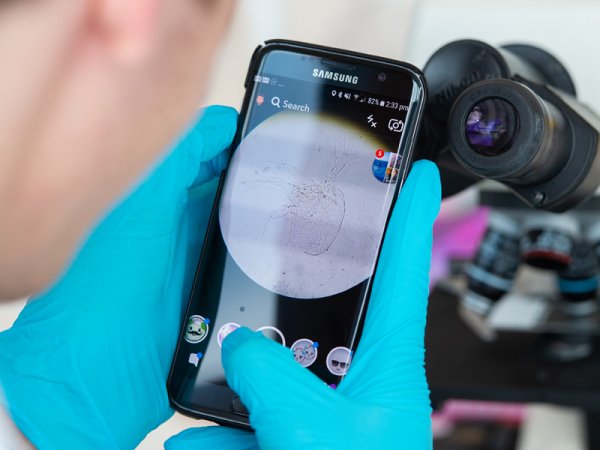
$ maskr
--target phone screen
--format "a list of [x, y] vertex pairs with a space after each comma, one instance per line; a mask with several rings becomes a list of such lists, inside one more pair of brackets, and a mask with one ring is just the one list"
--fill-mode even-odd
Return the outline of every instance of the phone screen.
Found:
[[222, 417], [219, 405], [228, 405], [234, 393], [228, 388], [221, 364], [221, 345], [224, 338], [241, 325], [260, 332], [288, 348], [294, 359], [334, 389], [349, 370], [390, 210], [407, 169], [412, 136], [423, 95], [422, 88], [408, 72], [393, 67], [276, 48], [264, 54], [251, 78], [240, 142], [234, 151], [216, 205], [172, 371], [170, 383], [171, 398], [184, 409]]

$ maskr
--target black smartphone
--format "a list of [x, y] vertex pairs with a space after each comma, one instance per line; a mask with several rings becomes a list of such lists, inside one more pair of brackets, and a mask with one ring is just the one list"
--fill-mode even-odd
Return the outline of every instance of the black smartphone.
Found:
[[229, 388], [221, 364], [221, 345], [224, 338], [241, 325], [260, 332], [288, 348], [294, 359], [335, 389], [350, 367], [360, 333], [381, 246], [391, 209], [410, 168], [413, 150], [424, 107], [425, 87], [422, 73], [411, 65], [383, 58], [290, 41], [269, 41], [254, 53], [246, 80], [246, 93], [228, 169], [223, 173], [168, 382], [169, 396], [175, 408], [186, 414], [233, 426], [248, 427], [248, 413], [234, 391]]

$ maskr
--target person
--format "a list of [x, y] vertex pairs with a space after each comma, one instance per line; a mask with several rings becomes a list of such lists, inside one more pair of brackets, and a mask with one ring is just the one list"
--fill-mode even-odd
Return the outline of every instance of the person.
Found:
[[[33, 294], [12, 328], [0, 334], [0, 409], [8, 413], [0, 421], [0, 444], [10, 448], [75, 449], [96, 448], [109, 449], [134, 448], [150, 431], [172, 416], [165, 384], [184, 307], [221, 170], [236, 129], [237, 113], [228, 107], [212, 107], [199, 114], [194, 112], [205, 87], [210, 63], [234, 8], [234, 0], [83, 0], [52, 0], [44, 2], [9, 2], [0, 6], [0, 59], [4, 62], [0, 95], [0, 205], [4, 213], [0, 222], [0, 299]], [[424, 336], [433, 223], [440, 206], [439, 176], [432, 162], [416, 162], [393, 211], [376, 275], [365, 327], [351, 370], [335, 391], [295, 362], [291, 351], [243, 327], [224, 339], [222, 358], [228, 382], [248, 406], [254, 433], [217, 426], [188, 430], [166, 442], [166, 449], [431, 448], [430, 407], [424, 365]], [[183, 139], [174, 138], [188, 127]]]

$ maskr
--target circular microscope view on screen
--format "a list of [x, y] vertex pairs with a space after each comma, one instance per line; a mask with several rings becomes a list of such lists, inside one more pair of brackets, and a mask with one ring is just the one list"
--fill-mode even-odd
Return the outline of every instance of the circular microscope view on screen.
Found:
[[261, 286], [275, 293], [294, 298], [309, 299], [329, 296], [348, 290], [370, 277], [395, 187], [394, 183], [384, 183], [373, 174], [375, 151], [383, 145], [353, 124], [324, 115], [283, 112], [270, 118], [251, 131], [233, 155], [220, 204], [219, 217], [223, 237], [231, 256], [248, 277]]

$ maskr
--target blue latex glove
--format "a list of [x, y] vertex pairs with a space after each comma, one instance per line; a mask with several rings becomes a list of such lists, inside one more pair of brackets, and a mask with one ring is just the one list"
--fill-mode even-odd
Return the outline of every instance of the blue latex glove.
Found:
[[134, 448], [146, 434], [171, 416], [166, 389], [166, 381], [179, 331], [182, 309], [185, 305], [217, 184], [215, 179], [226, 162], [224, 150], [230, 145], [236, 129], [237, 113], [230, 108], [214, 107], [208, 109], [200, 121], [173, 151], [132, 194], [105, 219], [90, 236], [63, 279], [47, 293], [28, 304], [12, 328], [0, 335], [0, 385], [4, 390], [9, 409], [16, 423], [35, 446], [43, 449]]
[[408, 449], [415, 450], [432, 448], [429, 393], [424, 368], [424, 335], [428, 295], [428, 275], [432, 246], [432, 227], [440, 206], [440, 185], [438, 171], [432, 163], [423, 161], [415, 164], [396, 204], [385, 239], [375, 280], [363, 335], [348, 374], [336, 391], [332, 390], [308, 370], [296, 363], [290, 350], [281, 346], [259, 334], [243, 328], [229, 335], [223, 343], [222, 360], [228, 382], [239, 395], [250, 411], [250, 421], [257, 434], [221, 427], [188, 430], [166, 442], [167, 450], [224, 449]]

